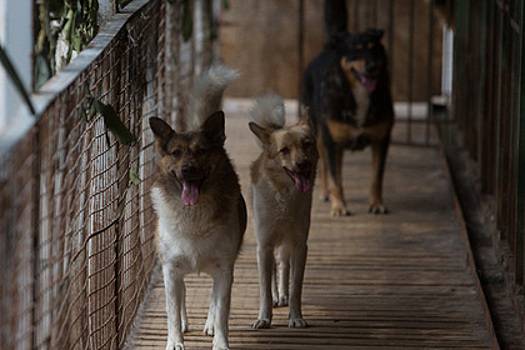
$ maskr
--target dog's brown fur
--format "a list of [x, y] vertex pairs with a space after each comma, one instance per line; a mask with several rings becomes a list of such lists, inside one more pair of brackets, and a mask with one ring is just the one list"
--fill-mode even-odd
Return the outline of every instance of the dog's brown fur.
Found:
[[[206, 334], [215, 335], [213, 349], [220, 350], [228, 349], [228, 321], [231, 287], [233, 280], [233, 266], [240, 250], [247, 221], [246, 205], [242, 196], [238, 177], [224, 148], [224, 113], [216, 112], [207, 119], [199, 130], [180, 133], [175, 132], [171, 127], [159, 118], [150, 118], [150, 125], [155, 136], [156, 149], [158, 156], [159, 176], [152, 189], [152, 200], [159, 219], [157, 238], [160, 260], [162, 264], [165, 284], [168, 315], [168, 340], [167, 349], [184, 349], [182, 334], [188, 329], [185, 302], [184, 275], [193, 272], [206, 272], [214, 279], [213, 294], [205, 330]], [[184, 186], [189, 187], [188, 183], [198, 187], [197, 200], [192, 201], [184, 200]]]
[[[256, 328], [270, 328], [272, 316], [272, 298], [274, 307], [290, 305], [289, 327], [296, 328], [305, 327], [306, 323], [303, 318], [301, 304], [302, 288], [307, 251], [307, 242], [309, 230], [312, 193], [318, 156], [313, 133], [308, 118], [301, 118], [297, 124], [285, 126], [284, 118], [278, 118], [285, 113], [281, 98], [269, 96], [259, 99], [255, 109], [266, 115], [255, 123], [249, 123], [251, 131], [258, 137], [263, 151], [250, 167], [252, 198], [257, 244], [257, 255], [259, 271], [260, 297], [260, 306], [258, 318], [251, 327]], [[272, 274], [274, 279], [272, 297]]]

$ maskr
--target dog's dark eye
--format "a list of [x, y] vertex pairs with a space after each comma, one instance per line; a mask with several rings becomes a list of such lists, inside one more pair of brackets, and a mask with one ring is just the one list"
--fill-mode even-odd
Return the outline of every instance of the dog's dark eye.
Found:
[[305, 139], [303, 142], [303, 147], [308, 148], [312, 147], [313, 143], [313, 141], [309, 139]]
[[283, 155], [286, 155], [290, 153], [290, 151], [288, 147], [285, 147], [281, 148], [279, 152]]
[[179, 149], [177, 149], [173, 151], [172, 154], [173, 157], [178, 158], [182, 155], [182, 151]]

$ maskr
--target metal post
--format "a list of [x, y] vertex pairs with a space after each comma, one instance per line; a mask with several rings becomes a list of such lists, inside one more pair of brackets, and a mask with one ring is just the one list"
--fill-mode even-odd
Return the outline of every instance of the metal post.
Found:
[[433, 13], [434, 7], [434, 0], [430, 0], [429, 5], [429, 20], [429, 28], [428, 26], [429, 33], [428, 48], [427, 85], [427, 113], [425, 121], [425, 144], [429, 146], [430, 140], [430, 124], [433, 118], [432, 101], [433, 75], [433, 53], [434, 31], [434, 17]]
[[410, 3], [409, 33], [408, 68], [408, 108], [407, 131], [407, 143], [411, 144], [412, 138], [412, 115], [413, 93], [413, 67], [414, 45], [415, 16], [415, 1], [411, 0]]
[[516, 245], [516, 283], [521, 285], [524, 281], [525, 262], [525, 258], [524, 254], [525, 250], [525, 41], [523, 35], [525, 28], [523, 19], [525, 15], [525, 5], [523, 2], [521, 7], [522, 16], [520, 36], [520, 43], [521, 63], [519, 79], [520, 94], [519, 99], [518, 138], [517, 150], [518, 152], [517, 177], [517, 217], [518, 221]]
[[297, 104], [297, 116], [300, 117], [301, 95], [302, 78], [303, 74], [304, 66], [304, 0], [299, 0], [298, 13], [298, 74], [299, 80], [298, 78], [299, 83], [298, 87]]

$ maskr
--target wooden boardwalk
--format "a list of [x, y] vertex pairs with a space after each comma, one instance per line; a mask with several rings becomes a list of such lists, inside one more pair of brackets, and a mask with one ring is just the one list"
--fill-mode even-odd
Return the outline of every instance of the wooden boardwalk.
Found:
[[[367, 215], [367, 196], [370, 177], [370, 151], [345, 155], [345, 189], [353, 216], [334, 219], [329, 216], [329, 205], [315, 198], [304, 289], [304, 316], [311, 327], [304, 329], [287, 329], [287, 308], [275, 309], [273, 329], [254, 331], [249, 326], [257, 317], [258, 291], [253, 225], [248, 226], [243, 250], [236, 266], [230, 323], [231, 331], [230, 340], [232, 349], [290, 350], [297, 349], [497, 349], [492, 329], [471, 263], [460, 224], [454, 210], [455, 205], [439, 149], [392, 146], [386, 172], [385, 201], [392, 212], [385, 216]], [[161, 279], [156, 281], [149, 296], [132, 340], [132, 347], [143, 349], [165, 349], [166, 329], [163, 283]], [[187, 349], [210, 349], [212, 338], [201, 335], [207, 311], [211, 281], [206, 275], [187, 277], [187, 299], [191, 331], [185, 335]], [[228, 148], [242, 179], [243, 191], [248, 192], [248, 168], [258, 151], [245, 119], [233, 117], [227, 121]]]

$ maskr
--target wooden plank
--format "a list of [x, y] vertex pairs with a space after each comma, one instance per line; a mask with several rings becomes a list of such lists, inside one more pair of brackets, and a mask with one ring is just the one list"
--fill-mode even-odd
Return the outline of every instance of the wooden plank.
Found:
[[[258, 301], [257, 272], [253, 226], [249, 224], [243, 249], [236, 266], [230, 325], [232, 349], [331, 349], [494, 349], [494, 338], [485, 320], [484, 304], [471, 268], [470, 256], [454, 212], [454, 199], [437, 149], [393, 146], [388, 163], [385, 186], [385, 199], [392, 211], [391, 215], [375, 216], [367, 214], [367, 189], [370, 178], [368, 152], [348, 154], [345, 160], [345, 188], [354, 216], [333, 220], [329, 215], [329, 206], [315, 199], [304, 290], [304, 314], [311, 327], [305, 329], [287, 329], [287, 308], [276, 308], [272, 329], [255, 331], [249, 327], [257, 315]], [[156, 281], [146, 302], [144, 311], [136, 329], [133, 346], [140, 349], [165, 346], [166, 319], [162, 281]], [[212, 339], [202, 335], [211, 285], [210, 277], [191, 275], [186, 278], [190, 331], [185, 337], [187, 349], [210, 349]], [[227, 122], [227, 146], [241, 176], [241, 183], [248, 199], [248, 167], [258, 151], [242, 117], [231, 117]]]

